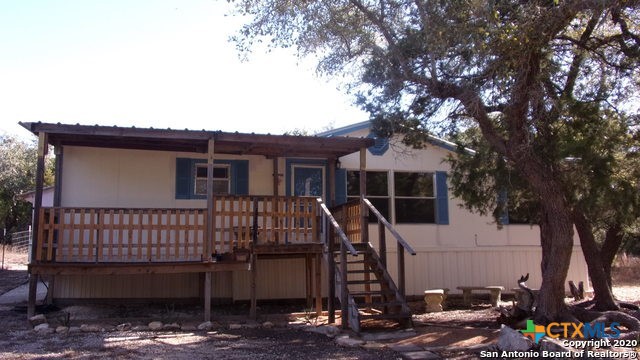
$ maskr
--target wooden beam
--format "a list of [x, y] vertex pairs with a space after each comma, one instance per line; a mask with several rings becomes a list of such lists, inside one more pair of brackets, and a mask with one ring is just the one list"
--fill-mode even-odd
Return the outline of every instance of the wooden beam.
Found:
[[29, 269], [32, 274], [36, 274], [43, 275], [47, 274], [60, 275], [111, 275], [134, 274], [166, 274], [231, 271], [248, 271], [250, 267], [250, 262], [189, 262], [187, 263], [131, 263], [127, 264], [115, 263], [54, 263], [30, 265]]
[[[48, 151], [48, 136], [46, 132], [40, 132], [38, 135], [39, 139], [38, 143], [35, 186], [36, 184], [34, 204], [32, 226], [32, 239], [30, 259], [30, 264], [35, 264], [36, 258], [36, 250], [40, 245], [38, 236], [41, 229], [39, 228], [40, 220], [40, 210], [42, 206], [42, 199], [44, 179], [45, 163], [46, 155]], [[29, 283], [29, 289], [27, 313], [28, 317], [35, 315], [35, 308], [37, 289], [38, 275], [30, 272]]]
[[273, 196], [278, 197], [279, 195], [279, 166], [278, 159], [279, 158], [275, 157], [272, 159], [273, 165]]
[[[54, 148], [55, 160], [54, 184], [54, 188], [53, 207], [61, 207], [61, 199], [62, 193], [61, 193], [63, 177], [63, 147], [60, 145], [56, 145]], [[46, 302], [50, 305], [54, 302], [55, 280], [55, 275], [50, 275], [48, 278], [48, 285]], [[53, 243], [57, 244], [57, 233]]]
[[336, 166], [337, 162], [336, 158], [330, 158], [329, 160], [328, 158], [329, 174], [329, 199], [328, 203], [332, 206], [335, 206], [336, 202], [336, 187], [335, 178]]
[[215, 142], [213, 138], [208, 139], [207, 173], [207, 208], [206, 231], [206, 238], [204, 244], [204, 253], [206, 258], [202, 261], [211, 261], [212, 252], [214, 252], [213, 245], [215, 235], [213, 226], [215, 218], [214, 209], [215, 205], [214, 201], [213, 186], [213, 179], [214, 163], [215, 151], [214, 153]]
[[205, 273], [204, 282], [204, 321], [211, 321], [211, 272], [207, 272]]
[[367, 148], [363, 146], [360, 150], [359, 165], [359, 181], [360, 189], [361, 205], [360, 203], [361, 211], [361, 243], [369, 243], [368, 232], [368, 208], [362, 199], [366, 196], [367, 192], [366, 185], [366, 160]]
[[321, 274], [322, 258], [322, 254], [316, 254], [315, 259], [315, 291], [316, 313], [317, 316], [321, 316], [322, 312], [322, 283]]
[[257, 317], [257, 291], [256, 287], [257, 277], [257, 262], [258, 254], [254, 253], [251, 260], [250, 284], [250, 318], [255, 320]]

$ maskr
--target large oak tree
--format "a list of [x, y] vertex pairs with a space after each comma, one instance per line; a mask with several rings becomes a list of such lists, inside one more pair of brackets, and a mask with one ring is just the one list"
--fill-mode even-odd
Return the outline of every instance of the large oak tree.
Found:
[[570, 204], [562, 183], [562, 163], [558, 156], [558, 128], [571, 119], [570, 107], [577, 102], [621, 112], [638, 111], [626, 106], [638, 88], [637, 67], [640, 48], [638, 0], [495, 0], [491, 1], [353, 0], [318, 1], [290, 0], [241, 0], [236, 2], [237, 11], [251, 18], [235, 39], [240, 49], [249, 49], [258, 41], [268, 40], [273, 46], [296, 47], [301, 55], [316, 54], [320, 57], [319, 69], [324, 72], [350, 74], [362, 91], [362, 102], [376, 120], [397, 123], [417, 132], [432, 129], [436, 123], [442, 128], [455, 128], [461, 119], [472, 119], [490, 148], [507, 161], [526, 183], [540, 203], [540, 219], [543, 260], [541, 266], [543, 279], [536, 315], [538, 323], [565, 318], [564, 283], [569, 265], [573, 241], [573, 221]]

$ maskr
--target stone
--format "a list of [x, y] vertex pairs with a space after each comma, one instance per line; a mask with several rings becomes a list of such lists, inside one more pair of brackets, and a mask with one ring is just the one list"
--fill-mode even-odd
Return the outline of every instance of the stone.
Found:
[[242, 324], [241, 327], [243, 328], [250, 329], [254, 329], [259, 327], [261, 325], [255, 322], [247, 322], [249, 323]]
[[262, 327], [268, 329], [270, 329], [274, 327], [274, 324], [271, 322], [269, 321], [265, 321], [267, 322], [262, 323]]
[[149, 327], [145, 325], [139, 325], [132, 327], [131, 331], [148, 331], [149, 329]]
[[131, 330], [132, 326], [131, 323], [124, 323], [116, 326], [116, 330], [119, 331], [127, 331]]
[[163, 325], [162, 329], [165, 330], [169, 331], [173, 331], [180, 330], [181, 327], [180, 326], [178, 323], [169, 323], [171, 324], [167, 324]]
[[68, 333], [78, 333], [82, 330], [79, 329], [81, 328], [76, 326], [73, 326], [69, 327]]
[[388, 348], [397, 352], [417, 352], [425, 350], [421, 347], [411, 343], [394, 343], [396, 344], [392, 344], [388, 345]]
[[561, 353], [568, 358], [570, 358], [574, 355], [569, 356], [569, 353], [575, 354], [579, 352], [577, 349], [570, 347], [564, 346], [561, 341], [552, 338], [544, 337], [540, 342], [540, 351], [544, 351], [556, 353]]
[[56, 326], [55, 332], [59, 334], [65, 334], [69, 332], [69, 327], [65, 326], [58, 326], [57, 328]]
[[382, 343], [374, 342], [367, 342], [363, 344], [360, 346], [364, 349], [371, 350], [380, 350], [386, 348], [386, 344]]
[[534, 344], [530, 338], [524, 336], [522, 333], [502, 324], [499, 337], [497, 345], [500, 350], [511, 351], [526, 351], [532, 348]]
[[213, 327], [213, 325], [211, 321], [207, 321], [198, 325], [197, 328], [198, 330], [202, 330], [207, 331], [212, 329]]
[[197, 327], [195, 325], [191, 324], [184, 324], [181, 326], [181, 330], [184, 331], [196, 331], [197, 329]]
[[85, 332], [99, 332], [103, 329], [100, 326], [96, 325], [92, 325], [82, 324], [80, 327], [80, 331]]
[[338, 345], [346, 347], [356, 347], [360, 346], [365, 343], [363, 340], [351, 338], [348, 336], [342, 336], [337, 338], [336, 339], [335, 341], [337, 345]]
[[233, 323], [234, 324], [230, 324], [229, 327], [230, 330], [237, 330], [242, 328], [242, 325]]
[[435, 289], [431, 290], [424, 290], [424, 299], [426, 306], [426, 312], [439, 312], [443, 310], [442, 302], [443, 302], [445, 295], [444, 289]]
[[361, 336], [363, 340], [370, 341], [393, 340], [403, 339], [411, 337], [416, 336], [415, 330], [407, 331], [402, 330], [402, 331], [387, 332], [373, 333], [366, 333]]
[[151, 322], [147, 325], [150, 330], [154, 331], [161, 330], [163, 327], [163, 323], [159, 321], [154, 321], [152, 322]]
[[402, 354], [402, 358], [405, 359], [410, 360], [431, 359], [441, 359], [441, 357], [437, 354], [433, 352], [429, 351], [416, 351], [412, 352], [406, 352]]
[[34, 327], [34, 331], [37, 332], [43, 332], [48, 329], [49, 329], [49, 324], [47, 323], [43, 323], [39, 324]]
[[45, 315], [41, 314], [39, 314], [29, 318], [31, 325], [35, 327], [36, 326], [47, 322]]

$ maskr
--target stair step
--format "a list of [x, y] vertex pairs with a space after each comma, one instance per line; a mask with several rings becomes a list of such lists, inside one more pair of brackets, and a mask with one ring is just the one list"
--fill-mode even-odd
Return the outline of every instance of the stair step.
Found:
[[[364, 263], [371, 264], [376, 264], [377, 262], [373, 260], [347, 260], [347, 263], [350, 264], [366, 264]], [[337, 261], [337, 265], [338, 264], [341, 262]]]
[[362, 270], [348, 270], [347, 273], [350, 274], [361, 274], [372, 273], [376, 273], [377, 271], [378, 270], [369, 269], [366, 269]]
[[380, 284], [381, 282], [375, 279], [371, 279], [373, 280], [349, 280], [348, 279], [347, 284], [351, 284], [355, 285], [356, 284]]
[[412, 318], [410, 313], [388, 314], [362, 314], [361, 312], [360, 317], [362, 319], [389, 319], [393, 320], [404, 319], [408, 319]]
[[401, 306], [404, 304], [400, 301], [392, 301], [390, 302], [380, 302], [362, 303], [358, 303], [356, 302], [359, 308], [372, 308], [390, 306], [388, 307], [395, 306]]
[[376, 295], [380, 296], [385, 294], [388, 295], [395, 295], [394, 291], [389, 290], [385, 290], [379, 289], [381, 290], [361, 291], [350, 291], [349, 294], [354, 297], [359, 296]]

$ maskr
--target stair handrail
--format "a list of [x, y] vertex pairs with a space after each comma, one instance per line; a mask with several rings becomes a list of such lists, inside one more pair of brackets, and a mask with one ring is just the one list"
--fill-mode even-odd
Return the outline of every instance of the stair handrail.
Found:
[[[317, 201], [322, 211], [324, 216], [329, 220], [329, 222], [341, 240], [341, 244], [345, 244], [344, 245], [351, 255], [356, 256], [358, 255], [356, 250], [340, 226], [337, 221], [324, 203], [321, 198], [316, 198]], [[328, 246], [328, 241], [332, 240], [327, 235], [327, 244]]]
[[[358, 253], [330, 211], [324, 203], [321, 198], [316, 198], [317, 202], [322, 212], [323, 224], [326, 224], [325, 235], [325, 243], [327, 251], [328, 271], [328, 275], [333, 283], [336, 279], [336, 268], [338, 267], [334, 259], [334, 240], [330, 230], [334, 230], [340, 239], [340, 270], [338, 273], [340, 276], [340, 296], [342, 323], [343, 329], [346, 329], [348, 323], [352, 316], [349, 316], [349, 300], [353, 301], [348, 291], [347, 282], [347, 252], [356, 257]], [[335, 309], [334, 305], [335, 291], [335, 286], [330, 285], [329, 290], [328, 301], [329, 323], [335, 323]]]
[[397, 242], [397, 255], [398, 259], [397, 263], [398, 269], [398, 289], [403, 298], [405, 295], [405, 278], [404, 251], [406, 251], [413, 256], [417, 255], [415, 251], [407, 242], [393, 227], [387, 220], [375, 207], [368, 199], [363, 196], [361, 196], [362, 201], [377, 218], [378, 225], [380, 254], [379, 253], [380, 260], [385, 268], [387, 264], [386, 251], [386, 235], [385, 228], [388, 229], [395, 238]]

